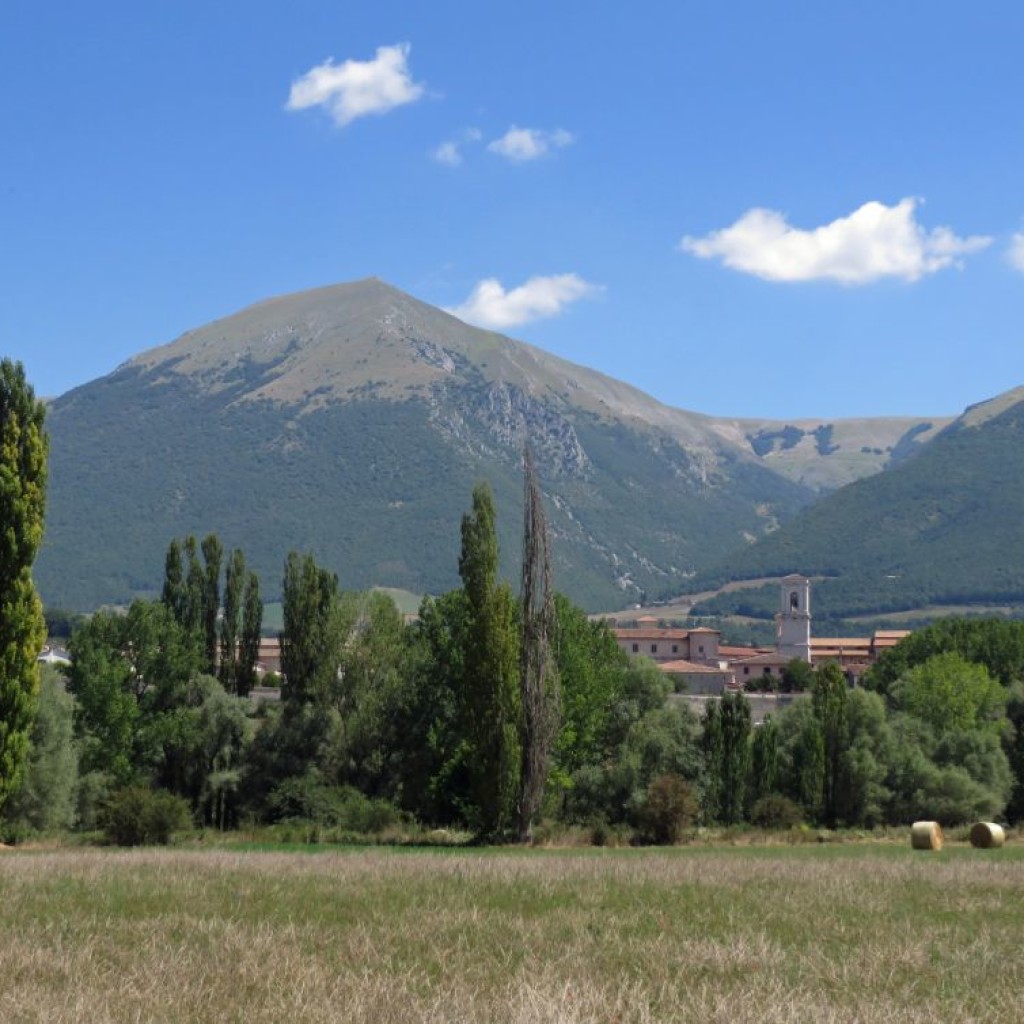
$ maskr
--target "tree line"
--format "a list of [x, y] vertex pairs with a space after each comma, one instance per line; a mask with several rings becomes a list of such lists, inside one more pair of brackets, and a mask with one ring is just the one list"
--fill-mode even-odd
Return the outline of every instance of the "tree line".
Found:
[[498, 576], [497, 510], [487, 484], [475, 487], [460, 529], [459, 588], [423, 601], [417, 621], [406, 625], [390, 598], [380, 592], [352, 593], [308, 553], [290, 552], [283, 567], [280, 701], [253, 701], [262, 618], [260, 583], [239, 549], [226, 554], [216, 535], [170, 541], [160, 599], [134, 602], [125, 612], [101, 610], [76, 626], [66, 680], [48, 670], [40, 681], [35, 655], [42, 642], [42, 611], [29, 574], [42, 529], [46, 446], [42, 411], [17, 364], [0, 363], [0, 501], [8, 529], [0, 535], [0, 583], [4, 660], [0, 668], [0, 795], [3, 832], [10, 838], [35, 830], [106, 828], [111, 836], [159, 837], [177, 820], [217, 828], [296, 822], [348, 832], [442, 827], [465, 830], [480, 841], [528, 840], [537, 827], [589, 827], [596, 840], [614, 833], [652, 842], [672, 842], [691, 825], [810, 825], [868, 827], [927, 817], [951, 823], [1024, 814], [1024, 624], [952, 619], [916, 632], [879, 660], [861, 687], [851, 690], [835, 664], [803, 669], [800, 683], [810, 694], [755, 727], [746, 696], [727, 692], [698, 718], [652, 662], [627, 658], [606, 623], [592, 620], [552, 587], [544, 507], [529, 452], [525, 454], [522, 574], [518, 594]]
[[[526, 604], [497, 578], [493, 503], [486, 487], [477, 487], [462, 529], [461, 588], [423, 602], [417, 622], [406, 625], [387, 594], [346, 592], [310, 555], [290, 554], [285, 565], [281, 700], [261, 703], [231, 692], [209, 668], [205, 629], [181, 623], [165, 601], [135, 602], [126, 614], [98, 612], [74, 634], [68, 684], [45, 679], [24, 785], [10, 799], [5, 816], [9, 828], [99, 827], [125, 792], [137, 799], [138, 789], [176, 795], [194, 822], [212, 827], [301, 822], [345, 833], [418, 827], [465, 829], [482, 841], [527, 837], [534, 828], [588, 828], [599, 842], [614, 834], [648, 842], [673, 842], [692, 825], [871, 827], [928, 817], [948, 824], [1020, 815], [1024, 764], [1024, 630], [1017, 624], [957, 621], [927, 628], [881, 658], [862, 686], [852, 689], [833, 663], [807, 671], [808, 694], [755, 727], [748, 698], [738, 691], [707, 702], [701, 717], [672, 695], [666, 676], [651, 662], [623, 655], [611, 630], [556, 593], [533, 607], [547, 618], [549, 673], [532, 719], [526, 716]], [[545, 746], [529, 749], [531, 729], [548, 737]]]

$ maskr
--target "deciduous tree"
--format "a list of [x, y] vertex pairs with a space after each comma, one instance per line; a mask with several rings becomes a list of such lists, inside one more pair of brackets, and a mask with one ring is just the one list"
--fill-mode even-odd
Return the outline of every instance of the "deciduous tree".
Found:
[[169, 609], [179, 623], [183, 623], [185, 614], [186, 588], [182, 556], [182, 548], [181, 543], [176, 537], [169, 544], [165, 558], [165, 569], [161, 600]]
[[751, 770], [748, 797], [751, 806], [766, 796], [777, 792], [779, 784], [779, 748], [778, 729], [772, 716], [767, 714], [762, 723], [754, 732], [751, 750]]
[[829, 662], [815, 670], [812, 688], [812, 704], [821, 734], [823, 758], [822, 810], [826, 823], [831, 827], [835, 827], [842, 798], [844, 757], [849, 742], [847, 711], [847, 685], [841, 669], [835, 663]]
[[724, 693], [720, 701], [721, 737], [722, 747], [721, 770], [720, 818], [724, 824], [734, 824], [743, 820], [746, 803], [746, 789], [750, 766], [750, 738], [752, 717], [750, 703], [742, 693]]
[[223, 608], [220, 631], [220, 658], [218, 676], [226, 691], [232, 694], [237, 693], [237, 681], [241, 652], [239, 648], [240, 623], [245, 577], [245, 561], [243, 552], [236, 547], [231, 553], [226, 566]]
[[243, 599], [243, 616], [239, 657], [236, 675], [236, 691], [239, 696], [247, 696], [255, 685], [263, 618], [263, 604], [260, 594], [259, 577], [250, 571], [246, 581]]
[[286, 558], [283, 586], [283, 631], [281, 637], [282, 672], [285, 678], [282, 695], [286, 702], [293, 705], [309, 702], [325, 705], [330, 701], [337, 680], [347, 628], [342, 619], [337, 576], [317, 565], [311, 554], [301, 556], [292, 550]]
[[905, 672], [892, 686], [890, 696], [895, 707], [928, 722], [939, 736], [951, 731], [994, 727], [1003, 716], [1007, 700], [1007, 692], [988, 672], [984, 665], [968, 662], [958, 653], [951, 651], [935, 655]]
[[215, 534], [210, 534], [202, 541], [202, 552], [204, 557], [202, 611], [204, 646], [206, 671], [213, 676], [217, 672], [218, 638], [217, 619], [220, 606], [220, 578], [223, 555], [223, 547]]
[[518, 650], [514, 598], [507, 584], [497, 582], [498, 550], [495, 509], [491, 489], [485, 484], [478, 484], [473, 490], [472, 511], [463, 517], [461, 529], [462, 543], [458, 568], [467, 600], [467, 618], [461, 700], [463, 730], [470, 747], [469, 765], [475, 827], [482, 838], [498, 837], [508, 826], [517, 790], [520, 759], [518, 728], [519, 715]]

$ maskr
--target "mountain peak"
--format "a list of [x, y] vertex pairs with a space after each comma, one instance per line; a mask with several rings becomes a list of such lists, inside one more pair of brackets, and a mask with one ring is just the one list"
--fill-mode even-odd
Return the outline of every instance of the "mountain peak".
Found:
[[[288, 549], [313, 550], [353, 586], [385, 584], [431, 593], [453, 584], [457, 562], [457, 524], [474, 480], [489, 479], [502, 508], [514, 509], [521, 495], [521, 445], [530, 437], [551, 510], [551, 527], [565, 588], [592, 605], [673, 589], [692, 572], [782, 523], [821, 489], [881, 468], [903, 438], [932, 426], [908, 421], [795, 424], [719, 420], [666, 406], [638, 389], [497, 333], [474, 328], [374, 277], [272, 298], [193, 330], [54, 402], [51, 411], [51, 482], [47, 537], [37, 569], [49, 601], [81, 608], [151, 590], [159, 581], [160, 555], [170, 537], [217, 531], [227, 547], [243, 546], [260, 573], [275, 573]], [[514, 514], [503, 521], [506, 563], [518, 549]]]
[[375, 277], [332, 285], [266, 299], [181, 336], [172, 342], [141, 354], [126, 366], [165, 378], [170, 375], [190, 377], [205, 390], [218, 391], [231, 387], [239, 400], [268, 400], [279, 403], [318, 406], [329, 400], [347, 400], [373, 389], [379, 397], [393, 397], [426, 387], [440, 374], [450, 372], [443, 352], [417, 359], [417, 339], [441, 337], [463, 354], [471, 346], [470, 334], [483, 334]]

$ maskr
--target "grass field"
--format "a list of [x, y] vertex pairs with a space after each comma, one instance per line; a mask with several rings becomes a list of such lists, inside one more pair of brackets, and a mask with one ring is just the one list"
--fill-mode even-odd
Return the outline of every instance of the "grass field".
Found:
[[1024, 848], [916, 854], [904, 846], [557, 851], [330, 851], [303, 853], [176, 850], [5, 852], [0, 858], [0, 1022], [419, 1022], [652, 1022], [657, 1021], [806, 1022], [975, 1021], [1016, 1019], [1024, 986]]

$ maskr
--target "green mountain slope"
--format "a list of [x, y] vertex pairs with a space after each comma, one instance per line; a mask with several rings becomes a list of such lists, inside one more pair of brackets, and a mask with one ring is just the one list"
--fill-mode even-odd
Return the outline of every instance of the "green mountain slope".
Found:
[[47, 536], [35, 570], [47, 603], [84, 609], [157, 590], [169, 538], [216, 531], [227, 547], [242, 546], [272, 596], [288, 549], [310, 550], [349, 586], [392, 585], [419, 592], [444, 590], [455, 583], [459, 524], [475, 479], [489, 479], [498, 499], [506, 572], [515, 577], [521, 496], [520, 453], [525, 436], [534, 444], [555, 540], [557, 585], [591, 608], [679, 590], [688, 576], [777, 526], [838, 480], [874, 472], [891, 461], [902, 443], [922, 446], [934, 421], [900, 420], [791, 424], [715, 419], [665, 406], [634, 388], [500, 335], [476, 329], [373, 278], [268, 300], [142, 354], [113, 373], [56, 399], [50, 407], [51, 465]]
[[[828, 577], [815, 590], [816, 611], [835, 616], [881, 613], [934, 605], [1024, 605], [1024, 547], [1020, 544], [1024, 511], [1024, 388], [1019, 388], [970, 409], [917, 454], [888, 471], [836, 491], [745, 551], [735, 553], [702, 578], [703, 584], [757, 578], [792, 571]], [[775, 591], [760, 601], [750, 594], [724, 596], [699, 608], [705, 612], [768, 611]]]

